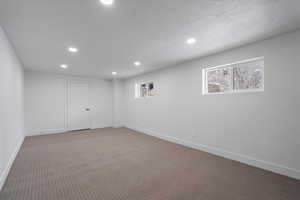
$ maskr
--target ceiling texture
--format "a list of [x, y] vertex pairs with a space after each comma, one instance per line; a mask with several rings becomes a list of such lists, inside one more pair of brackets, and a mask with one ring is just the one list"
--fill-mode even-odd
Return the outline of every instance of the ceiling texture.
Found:
[[[0, 0], [0, 23], [6, 31], [26, 69], [105, 78], [112, 78], [112, 71], [118, 72], [117, 77], [123, 78], [174, 65], [188, 60], [218, 52], [277, 35], [299, 29], [300, 25], [300, 0], [294, 0], [116, 0], [112, 6], [107, 7], [100, 4], [98, 0]], [[68, 46], [78, 46], [79, 52], [72, 55], [67, 50]], [[186, 45], [186, 39], [194, 36], [198, 42], [193, 45]], [[143, 65], [136, 67], [132, 64], [136, 61], [140, 61]], [[67, 69], [60, 68], [60, 64], [69, 64]]]

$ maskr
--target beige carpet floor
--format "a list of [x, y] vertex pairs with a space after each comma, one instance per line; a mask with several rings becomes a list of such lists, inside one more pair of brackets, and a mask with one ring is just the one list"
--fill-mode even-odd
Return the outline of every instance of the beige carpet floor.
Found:
[[74, 132], [44, 136], [27, 137], [14, 163], [8, 178], [0, 195], [0, 200], [300, 200], [300, 181], [249, 166], [243, 164], [179, 145], [171, 143], [124, 128], [116, 129], [108, 128], [102, 129]]

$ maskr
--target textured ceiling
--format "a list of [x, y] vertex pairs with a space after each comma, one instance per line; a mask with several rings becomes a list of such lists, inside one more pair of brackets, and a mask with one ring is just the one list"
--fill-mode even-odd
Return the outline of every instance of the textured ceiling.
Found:
[[[111, 71], [118, 71], [118, 77], [126, 77], [169, 66], [186, 60], [231, 48], [300, 28], [300, 0], [294, 0], [115, 0], [115, 4], [111, 7], [105, 7], [96, 0], [0, 0], [0, 23], [5, 29], [14, 45], [19, 56], [27, 69], [79, 75], [96, 76], [107, 78], [112, 78]], [[72, 56], [66, 49], [70, 44], [79, 48], [79, 52]], [[184, 41], [189, 37], [196, 37], [198, 42], [193, 46], [188, 46]], [[142, 61], [142, 66], [134, 67], [133, 62], [137, 60]], [[64, 63], [69, 64], [69, 69], [62, 69], [58, 66]]]

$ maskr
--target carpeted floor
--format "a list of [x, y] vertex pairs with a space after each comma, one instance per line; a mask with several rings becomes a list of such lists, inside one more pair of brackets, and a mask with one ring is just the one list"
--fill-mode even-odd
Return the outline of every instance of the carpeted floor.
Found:
[[44, 136], [27, 137], [18, 155], [3, 189], [0, 193], [0, 200], [300, 200], [300, 181], [279, 175], [206, 153], [168, 142], [123, 128], [118, 129], [108, 128], [94, 130], [82, 131]]

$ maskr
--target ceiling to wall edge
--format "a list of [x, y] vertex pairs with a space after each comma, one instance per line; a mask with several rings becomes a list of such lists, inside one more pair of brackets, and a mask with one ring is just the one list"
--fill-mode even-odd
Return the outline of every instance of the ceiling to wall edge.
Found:
[[[300, 31], [300, 27], [298, 27], [294, 29], [295, 30], [285, 32], [271, 36], [263, 39], [251, 41], [241, 45], [233, 46], [229, 48], [225, 48], [223, 49], [217, 50], [214, 52], [212, 52], [191, 58], [183, 60], [179, 62], [173, 63], [173, 64], [158, 68], [159, 69], [148, 70], [134, 75], [130, 75], [123, 77], [115, 77], [107, 78], [100, 76], [94, 76], [70, 74], [61, 73], [38, 70], [28, 69], [24, 67], [24, 63], [17, 53], [16, 55], [20, 63], [23, 67], [25, 72], [26, 71], [30, 71], [44, 73], [48, 73], [68, 76], [86, 78], [92, 78], [104, 80], [126, 80], [138, 77], [138, 76], [145, 75], [157, 72], [162, 70], [166, 70], [172, 68], [181, 66], [188, 63], [192, 63], [209, 57], [212, 56], [224, 53], [224, 52], [231, 51], [242, 48], [249, 45], [259, 43], [265, 41], [271, 40], [281, 36], [299, 31]], [[12, 43], [3, 26], [0, 25], [0, 26], [6, 35], [9, 41], [12, 46], [14, 52], [16, 53], [16, 48], [13, 43]]]
[[19, 55], [17, 53], [16, 48], [14, 44], [8, 34], [5, 28], [0, 24], [0, 28], [4, 33], [4, 34], [6, 37], [10, 45], [11, 49], [14, 53], [14, 54], [19, 62], [22, 68], [25, 70], [25, 66], [24, 68], [25, 65], [23, 61]]
[[174, 64], [168, 65], [164, 67], [162, 67], [158, 69], [151, 70], [139, 73], [139, 74], [127, 76], [128, 77], [123, 77], [117, 78], [119, 77], [115, 77], [112, 79], [118, 79], [125, 80], [134, 78], [138, 77], [142, 75], [145, 75], [157, 72], [157, 71], [166, 70], [172, 68], [179, 67], [185, 64], [196, 62], [202, 59], [221, 54], [225, 52], [236, 50], [247, 46], [250, 45], [258, 44], [259, 43], [270, 40], [275, 39], [284, 35], [294, 33], [300, 31], [300, 27], [298, 27], [293, 30], [274, 35], [263, 39], [251, 41], [244, 44], [222, 49], [199, 56], [198, 56], [184, 60], [181, 61]]

